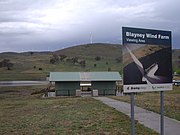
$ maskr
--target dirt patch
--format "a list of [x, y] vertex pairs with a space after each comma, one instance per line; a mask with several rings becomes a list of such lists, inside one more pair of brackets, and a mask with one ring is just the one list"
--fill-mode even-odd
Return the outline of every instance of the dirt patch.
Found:
[[0, 94], [6, 94], [19, 93], [21, 91], [15, 90], [2, 90], [1, 92], [0, 90]]
[[16, 94], [21, 95], [31, 95], [31, 92], [27, 90], [2, 90], [1, 89], [0, 94], [6, 94], [13, 95], [11, 94], [15, 95], [13, 94], [18, 95]]
[[19, 92], [21, 93], [19, 94], [24, 95], [31, 95], [31, 92], [27, 90], [23, 90]]

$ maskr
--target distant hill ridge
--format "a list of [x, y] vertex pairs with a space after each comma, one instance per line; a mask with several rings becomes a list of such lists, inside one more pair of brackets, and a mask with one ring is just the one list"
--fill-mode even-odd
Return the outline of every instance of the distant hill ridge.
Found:
[[[72, 65], [65, 62], [64, 65], [61, 63], [51, 64], [50, 62], [50, 58], [51, 58], [53, 54], [61, 55], [65, 55], [70, 59], [73, 57], [77, 57], [81, 60], [87, 60], [86, 63], [87, 65], [85, 69], [82, 69], [84, 70], [91, 71], [96, 70], [94, 71], [103, 70], [107, 70], [107, 67], [110, 67], [115, 70], [119, 69], [120, 63], [116, 62], [117, 57], [119, 60], [122, 56], [122, 45], [120, 44], [99, 43], [98, 43], [95, 43], [91, 44], [86, 44], [74, 46], [59, 50], [52, 52], [45, 51], [39, 52], [22, 52], [24, 53], [8, 52], [0, 53], [0, 62], [4, 59], [10, 59], [11, 62], [14, 63], [14, 67], [12, 71], [11, 72], [35, 72], [36, 68], [32, 69], [32, 67], [40, 67], [47, 70], [37, 71], [40, 72], [46, 72], [46, 73], [53, 70], [54, 71], [59, 68], [60, 71], [65, 71], [66, 69], [74, 71], [74, 70], [83, 70], [76, 65]], [[175, 69], [180, 69], [180, 49], [175, 49], [172, 51], [172, 55], [173, 67]], [[97, 62], [95, 61], [95, 57], [99, 56], [104, 59], [100, 60], [102, 61]], [[0, 69], [0, 72], [3, 73], [10, 72], [3, 69]], [[98, 64], [96, 68], [94, 64]], [[105, 65], [103, 64], [106, 63]]]
[[[55, 51], [35, 51], [19, 52], [1, 52], [0, 55], [3, 54], [9, 55], [28, 54], [32, 52], [40, 54], [47, 54], [51, 53], [62, 54], [66, 54], [68, 56], [81, 56], [81, 54], [83, 54], [93, 56], [95, 55], [108, 56], [112, 54], [117, 56], [117, 53], [119, 56], [119, 51], [121, 54], [122, 49], [122, 45], [120, 44], [101, 43], [95, 43], [91, 44], [86, 44], [78, 45], [74, 46], [59, 50]], [[177, 59], [180, 54], [180, 49], [173, 49], [172, 52], [173, 58]]]
[[[92, 43], [94, 44], [86, 44], [74, 46], [52, 52], [22, 52], [24, 53], [8, 52], [0, 53], [0, 61], [4, 61], [2, 60], [7, 59], [12, 63], [13, 63], [13, 68], [12, 66], [11, 70], [7, 70], [7, 68], [0, 68], [0, 80], [4, 81], [7, 80], [44, 80], [46, 76], [50, 73], [48, 72], [52, 72], [77, 71], [75, 72], [84, 71], [117, 71], [122, 72], [122, 59], [121, 61], [122, 53], [122, 45], [118, 44], [96, 43]], [[180, 65], [180, 49], [176, 50], [173, 50], [173, 65], [174, 69], [178, 69], [180, 68], [179, 63]], [[53, 63], [49, 61], [54, 57], [54, 54], [58, 54], [56, 56], [66, 55], [66, 58], [62, 61], [60, 61]], [[77, 57], [78, 61], [79, 62], [73, 63], [72, 64], [72, 59], [74, 58]], [[85, 65], [79, 63], [82, 61], [86, 62], [85, 63]], [[100, 60], [95, 59], [100, 56]]]
[[71, 57], [75, 56], [80, 57], [84, 56], [87, 57], [93, 57], [97, 56], [108, 57], [116, 58], [121, 55], [122, 46], [119, 44], [115, 44], [99, 43], [96, 43], [92, 44], [85, 44], [71, 47], [60, 50], [53, 52], [59, 55], [63, 55], [63, 54], [68, 56]]

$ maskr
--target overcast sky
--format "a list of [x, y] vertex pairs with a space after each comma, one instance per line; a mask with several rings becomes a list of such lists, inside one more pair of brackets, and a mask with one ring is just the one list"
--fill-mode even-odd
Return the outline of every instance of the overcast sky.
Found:
[[56, 50], [80, 44], [90, 43], [90, 37], [92, 32], [93, 42], [96, 43], [121, 43], [121, 32], [122, 26], [131, 27], [146, 28], [172, 31], [173, 37], [173, 48], [180, 48], [180, 0], [0, 0], [0, 52], [11, 51], [33, 51]]

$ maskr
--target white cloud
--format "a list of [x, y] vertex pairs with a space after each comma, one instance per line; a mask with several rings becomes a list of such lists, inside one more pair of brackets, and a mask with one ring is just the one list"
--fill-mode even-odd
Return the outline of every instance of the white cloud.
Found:
[[64, 46], [82, 43], [88, 43], [89, 41], [90, 32], [92, 32], [94, 36], [94, 42], [107, 42], [118, 43], [121, 36], [121, 26], [127, 26], [142, 27], [146, 28], [161, 29], [173, 30], [176, 35], [174, 41], [179, 42], [179, 33], [180, 24], [179, 9], [180, 1], [176, 0], [151, 0], [153, 1], [145, 0], [105, 0], [92, 0], [90, 1], [84, 0], [15, 0], [1, 0], [0, 3], [0, 33], [1, 49], [0, 51], [4, 51], [9, 50], [4, 47], [11, 48], [13, 45], [12, 51], [19, 50], [22, 46], [26, 49], [30, 48], [35, 48], [40, 50], [49, 45], [46, 44], [51, 44], [52, 50], [56, 48], [62, 48], [58, 45]]

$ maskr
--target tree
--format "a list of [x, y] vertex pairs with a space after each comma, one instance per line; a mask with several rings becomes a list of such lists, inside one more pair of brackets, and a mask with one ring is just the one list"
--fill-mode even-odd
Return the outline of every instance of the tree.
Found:
[[96, 61], [100, 61], [101, 59], [101, 57], [100, 56], [96, 56], [95, 59]]
[[94, 64], [94, 68], [95, 67], [98, 65]]
[[4, 59], [2, 62], [2, 67], [7, 67], [7, 64], [11, 61], [8, 59]]
[[78, 63], [78, 57], [73, 57], [72, 60], [73, 64]]
[[6, 70], [11, 70], [12, 66], [13, 68], [13, 63], [11, 63], [9, 59], [5, 59], [1, 61], [0, 64], [0, 69], [2, 67], [6, 67], [8, 69]]
[[34, 53], [35, 52], [30, 52], [30, 55], [33, 55]]
[[82, 60], [78, 63], [82, 66], [81, 67], [85, 68], [86, 66], [86, 61], [84, 60]]
[[51, 58], [50, 61], [51, 64], [53, 64], [57, 61], [53, 58]]
[[66, 62], [72, 63], [72, 59], [68, 58], [67, 57]]
[[180, 74], [180, 69], [177, 69], [176, 72], [178, 74]]
[[7, 70], [11, 70], [12, 66], [13, 68], [13, 63], [7, 63], [7, 67], [6, 65], [7, 69]]
[[53, 54], [53, 55], [50, 59], [50, 63], [53, 64], [58, 63], [60, 58], [59, 57], [57, 54]]
[[57, 54], [53, 54], [53, 57], [56, 62], [59, 62], [59, 56]]
[[119, 63], [123, 62], [122, 61], [122, 59], [123, 58], [120, 57], [116, 58], [116, 62]]
[[62, 61], [68, 56], [64, 55], [59, 55], [60, 59], [60, 61]]

